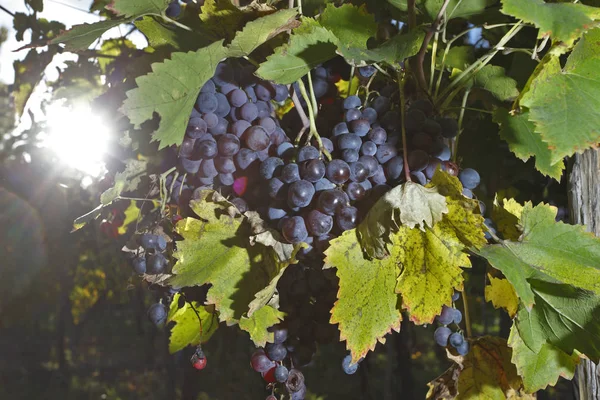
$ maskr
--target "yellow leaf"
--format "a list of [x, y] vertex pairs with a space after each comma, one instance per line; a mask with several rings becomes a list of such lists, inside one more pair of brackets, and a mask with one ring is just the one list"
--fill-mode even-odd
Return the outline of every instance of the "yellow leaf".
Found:
[[485, 299], [493, 304], [495, 308], [504, 308], [512, 319], [515, 315], [518, 307], [518, 298], [512, 284], [506, 279], [498, 279], [488, 274], [490, 285], [485, 286]]

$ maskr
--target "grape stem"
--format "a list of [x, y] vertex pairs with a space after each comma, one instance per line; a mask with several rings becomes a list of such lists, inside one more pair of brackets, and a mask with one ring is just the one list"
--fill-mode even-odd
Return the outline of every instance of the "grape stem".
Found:
[[399, 71], [398, 74], [398, 79], [400, 94], [401, 103], [402, 137], [403, 158], [405, 177], [407, 182], [411, 182], [410, 171], [408, 163], [408, 155], [407, 140], [405, 122], [405, 111], [406, 101], [404, 88], [406, 80], [406, 76], [403, 72]]
[[463, 126], [463, 121], [466, 108], [466, 104], [470, 93], [470, 88], [466, 89], [462, 100], [461, 107], [459, 115], [458, 124], [458, 133], [453, 140], [452, 147], [452, 159], [456, 164], [457, 158], [458, 146], [460, 137], [463, 129], [462, 124]]
[[201, 318], [198, 312], [191, 301], [188, 301], [185, 295], [182, 291], [181, 295], [184, 299], [190, 306], [196, 315], [198, 319], [200, 328], [199, 330], [200, 336], [200, 342], [199, 346], [201, 346], [202, 340], [203, 329], [202, 322]]
[[445, 14], [446, 9], [450, 1], [451, 0], [445, 0], [441, 7], [434, 21], [428, 30], [426, 34], [420, 49], [414, 61], [415, 68], [419, 85], [423, 91], [427, 91], [427, 83], [423, 67], [425, 56], [429, 43], [437, 31], [440, 24]]
[[297, 94], [296, 90], [293, 90], [292, 99], [294, 104], [302, 123], [302, 126], [297, 135], [295, 143], [297, 146], [300, 142], [301, 138], [306, 130], [310, 127], [310, 122], [301, 104]]
[[193, 29], [185, 25], [180, 23], [177, 21], [170, 18], [165, 15], [161, 15], [162, 18], [166, 21], [180, 28], [190, 32], [193, 32]]
[[315, 119], [318, 115], [318, 106], [316, 98], [314, 94], [313, 82], [312, 81], [311, 73], [309, 72], [307, 75], [309, 87], [311, 102], [314, 113]]
[[[314, 136], [318, 144], [320, 150], [330, 162], [332, 158], [330, 154], [324, 147], [320, 136], [316, 128], [316, 124], [314, 111], [308, 94], [305, 86], [301, 78], [297, 81], [301, 93], [306, 103], [308, 111], [310, 124], [309, 130], [309, 134], [306, 140], [306, 143], [309, 143]], [[296, 138], [296, 145], [298, 145], [300, 140], [301, 135]]]
[[467, 296], [464, 287], [461, 291], [461, 293], [463, 301], [463, 311], [465, 319], [465, 325], [467, 334], [467, 338], [471, 338], [472, 337], [472, 333], [470, 319]]

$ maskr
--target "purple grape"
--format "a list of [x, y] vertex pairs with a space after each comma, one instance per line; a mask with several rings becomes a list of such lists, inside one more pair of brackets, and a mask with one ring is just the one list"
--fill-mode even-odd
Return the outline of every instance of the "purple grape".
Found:
[[320, 156], [320, 151], [316, 148], [313, 146], [308, 145], [310, 146], [305, 146], [301, 148], [298, 152], [297, 161], [300, 162], [307, 160], [314, 159], [318, 159]]
[[448, 340], [450, 336], [452, 333], [450, 329], [445, 326], [444, 326], [437, 328], [434, 333], [434, 339], [436, 343], [440, 346], [445, 347], [448, 345]]
[[291, 184], [288, 191], [288, 205], [291, 207], [305, 207], [309, 205], [315, 193], [315, 189], [313, 185], [308, 181], [304, 180], [300, 180]]
[[324, 235], [330, 232], [333, 227], [333, 220], [332, 216], [322, 213], [317, 210], [311, 210], [305, 218], [305, 222], [309, 233], [313, 235], [318, 236]]
[[345, 161], [337, 159], [333, 159], [327, 166], [326, 171], [326, 175], [328, 180], [335, 184], [343, 184], [349, 179], [350, 175], [350, 167]]
[[[281, 230], [284, 237], [288, 242], [294, 244], [304, 241], [308, 236], [308, 234], [305, 223], [303, 218], [299, 216], [294, 216], [287, 219], [283, 222]], [[271, 348], [271, 351], [268, 357], [274, 360], [278, 358], [277, 362], [284, 359], [287, 353], [284, 346], [278, 343], [278, 347], [274, 349]]]
[[237, 154], [240, 149], [240, 142], [239, 138], [235, 135], [231, 134], [224, 134], [219, 137], [218, 142], [218, 149], [221, 156], [229, 157]]
[[256, 151], [261, 151], [267, 149], [270, 143], [270, 139], [268, 134], [265, 129], [259, 126], [252, 126], [245, 131], [243, 136], [246, 146], [250, 149]]
[[301, 178], [313, 183], [318, 181], [325, 176], [326, 169], [325, 165], [323, 161], [318, 159], [310, 159], [299, 163], [300, 169], [300, 174]]
[[358, 210], [354, 207], [350, 206], [346, 206], [338, 209], [335, 214], [335, 221], [338, 227], [343, 231], [349, 230], [355, 228], [357, 223], [358, 217]]

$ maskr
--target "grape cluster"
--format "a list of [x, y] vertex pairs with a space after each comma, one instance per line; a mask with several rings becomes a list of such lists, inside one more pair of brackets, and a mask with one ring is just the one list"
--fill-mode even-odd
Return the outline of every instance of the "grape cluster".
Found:
[[[435, 330], [434, 335], [434, 339], [437, 344], [443, 347], [447, 347], [449, 345], [454, 348], [459, 355], [464, 356], [469, 352], [469, 343], [465, 339], [461, 332], [454, 332], [447, 326], [453, 323], [457, 325], [462, 321], [462, 313], [458, 309], [444, 305], [440, 314], [435, 320], [442, 325]], [[452, 298], [453, 302], [457, 301], [459, 298], [459, 294], [455, 293]]]
[[167, 243], [164, 237], [155, 234], [145, 233], [136, 237], [137, 244], [141, 246], [141, 250], [138, 250], [136, 255], [131, 261], [134, 272], [138, 274], [160, 274], [166, 272], [169, 262], [165, 252], [167, 248]]
[[303, 374], [298, 369], [292, 368], [288, 369], [286, 365], [286, 358], [289, 362], [289, 353], [294, 351], [293, 346], [287, 343], [288, 337], [288, 330], [283, 327], [274, 327], [273, 332], [274, 338], [273, 343], [268, 343], [264, 349], [261, 348], [254, 352], [251, 358], [251, 366], [255, 371], [260, 373], [264, 380], [274, 389], [277, 383], [283, 384], [289, 394], [291, 399], [298, 400], [304, 400], [306, 393], [306, 387]]

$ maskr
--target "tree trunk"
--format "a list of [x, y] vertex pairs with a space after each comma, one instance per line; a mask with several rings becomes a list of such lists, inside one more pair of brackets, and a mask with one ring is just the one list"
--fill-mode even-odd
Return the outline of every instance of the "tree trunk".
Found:
[[[576, 224], [585, 224], [588, 231], [600, 237], [600, 150], [588, 150], [582, 154], [575, 155], [569, 179], [569, 203], [572, 222]], [[600, 368], [589, 360], [583, 359], [577, 368], [573, 380], [576, 398], [580, 400], [591, 400], [600, 399]]]

